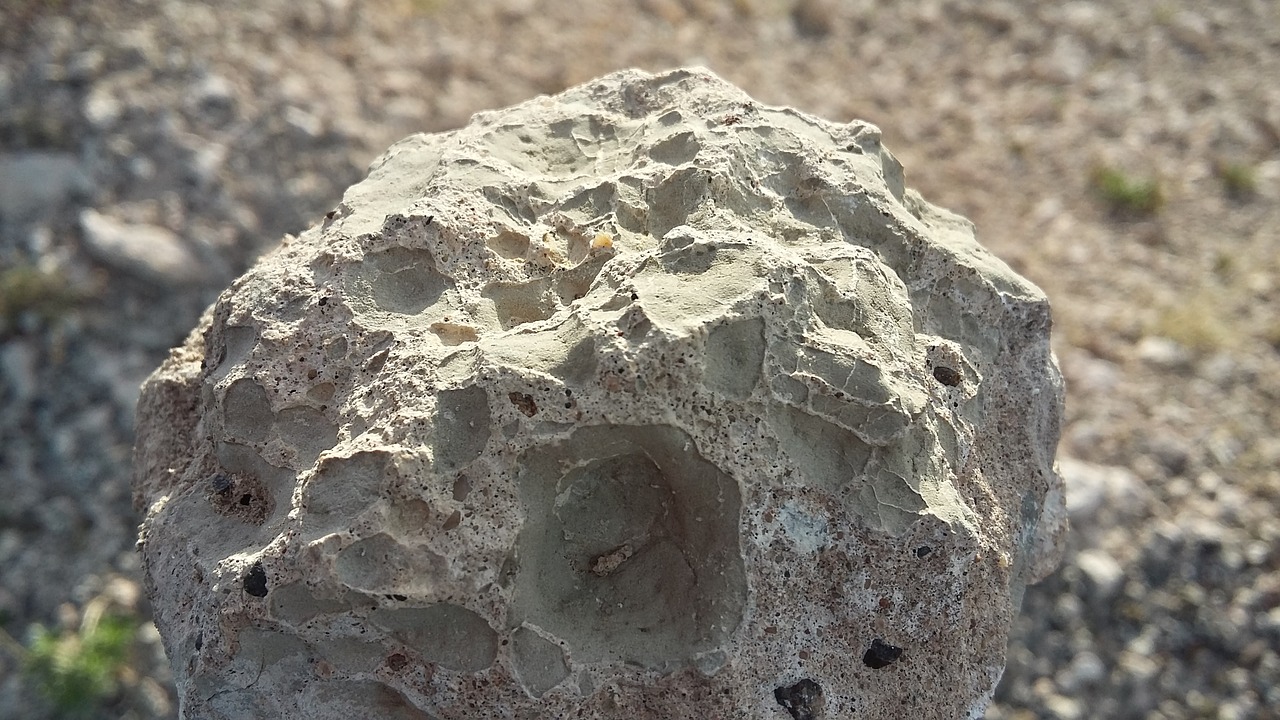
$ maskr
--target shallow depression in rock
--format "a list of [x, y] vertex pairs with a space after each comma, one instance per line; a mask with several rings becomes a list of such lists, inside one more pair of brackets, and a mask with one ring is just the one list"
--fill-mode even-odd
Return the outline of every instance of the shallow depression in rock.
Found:
[[695, 655], [717, 648], [739, 624], [746, 591], [738, 543], [739, 491], [735, 480], [698, 455], [688, 435], [669, 426], [601, 426], [577, 429], [567, 442], [533, 449], [524, 455], [519, 483], [529, 520], [517, 543], [521, 562], [516, 582], [514, 609], [518, 616], [564, 639], [573, 657], [586, 662], [628, 662], [658, 669], [692, 663]]

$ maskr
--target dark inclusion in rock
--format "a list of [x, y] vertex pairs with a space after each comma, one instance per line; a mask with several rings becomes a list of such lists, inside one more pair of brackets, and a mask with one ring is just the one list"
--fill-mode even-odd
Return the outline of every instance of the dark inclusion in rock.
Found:
[[210, 484], [214, 492], [224, 497], [230, 491], [234, 484], [233, 480], [227, 475], [223, 473], [216, 473], [210, 479]]
[[896, 661], [903, 654], [903, 648], [892, 645], [877, 638], [872, 641], [870, 647], [863, 656], [864, 664], [874, 669], [881, 669]]
[[807, 679], [802, 679], [794, 685], [775, 689], [774, 695], [777, 702], [790, 713], [794, 720], [820, 720], [823, 716], [824, 701], [821, 686], [813, 680]]
[[264, 597], [268, 594], [267, 579], [264, 569], [261, 562], [255, 562], [246, 575], [243, 582], [244, 591], [248, 594], [255, 597]]
[[940, 383], [946, 386], [953, 387], [960, 385], [962, 381], [962, 377], [958, 371], [944, 366], [938, 366], [933, 369], [933, 377]]

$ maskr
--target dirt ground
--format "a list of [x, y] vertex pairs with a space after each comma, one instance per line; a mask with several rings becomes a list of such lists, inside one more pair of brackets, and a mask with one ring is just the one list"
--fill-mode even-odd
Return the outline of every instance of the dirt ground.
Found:
[[1268, 718], [1280, 704], [1280, 111], [1280, 3], [1264, 0], [1051, 3], [992, 0], [639, 0], [635, 2], [406, 0], [237, 0], [213, 4], [182, 0], [8, 0], [0, 5], [0, 629], [0, 717], [52, 718], [68, 713], [68, 698], [21, 669], [36, 623], [82, 641], [99, 609], [131, 620], [124, 662], [109, 664], [89, 703], [94, 718], [164, 718], [176, 716], [166, 665], [141, 589], [129, 488], [133, 414], [138, 384], [194, 324], [202, 309], [264, 249], [318, 220], [385, 146], [409, 133], [457, 128], [478, 110], [501, 107], [626, 67], [705, 65], [765, 103], [791, 105], [826, 118], [872, 120], [925, 198], [975, 221], [980, 241], [1049, 293], [1055, 313], [1055, 347], [1069, 388], [1060, 455], [1075, 530], [1063, 568], [1027, 593], [991, 718]]

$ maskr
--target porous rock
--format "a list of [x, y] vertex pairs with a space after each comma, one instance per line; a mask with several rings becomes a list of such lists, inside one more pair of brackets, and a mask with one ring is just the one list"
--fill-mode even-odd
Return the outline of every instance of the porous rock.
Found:
[[479, 114], [460, 131], [410, 137], [389, 149], [321, 224], [286, 242], [233, 284], [145, 387], [140, 404], [135, 501], [147, 511], [140, 542], [156, 613], [187, 718], [953, 718], [980, 717], [1004, 666], [1007, 632], [1024, 587], [1056, 564], [1066, 517], [1054, 459], [1061, 405], [1061, 381], [1049, 348], [1050, 311], [1043, 293], [977, 245], [970, 224], [904, 188], [902, 170], [869, 123], [837, 124], [757, 102], [704, 69], [652, 75], [629, 70], [504, 110]]

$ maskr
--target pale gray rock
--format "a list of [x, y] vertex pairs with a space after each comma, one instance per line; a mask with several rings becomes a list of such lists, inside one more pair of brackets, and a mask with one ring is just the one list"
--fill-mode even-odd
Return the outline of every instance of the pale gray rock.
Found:
[[703, 69], [658, 74], [626, 71], [504, 110], [479, 114], [462, 130], [410, 137], [390, 148], [319, 226], [287, 241], [231, 286], [144, 387], [140, 405], [134, 500], [147, 514], [140, 541], [157, 623], [170, 656], [185, 718], [980, 718], [1002, 671], [1009, 625], [1024, 588], [1057, 564], [1067, 514], [1054, 461], [1063, 388], [1049, 348], [1049, 306], [1042, 293], [976, 244], [971, 225], [904, 188], [902, 170], [868, 123], [833, 124], [791, 109], [765, 106]]
[[1074, 561], [1091, 585], [1092, 592], [1101, 600], [1110, 600], [1114, 597], [1124, 579], [1124, 570], [1115, 558], [1104, 551], [1094, 548], [1090, 548], [1082, 551], [1075, 556]]
[[92, 181], [78, 159], [71, 154], [51, 152], [22, 152], [0, 155], [0, 223], [17, 226], [45, 219], [72, 199], [89, 195], [93, 189]]
[[90, 208], [82, 210], [79, 217], [81, 233], [86, 251], [98, 261], [146, 281], [173, 285], [199, 279], [206, 271], [196, 257], [176, 234], [166, 228], [155, 225], [123, 222]]

